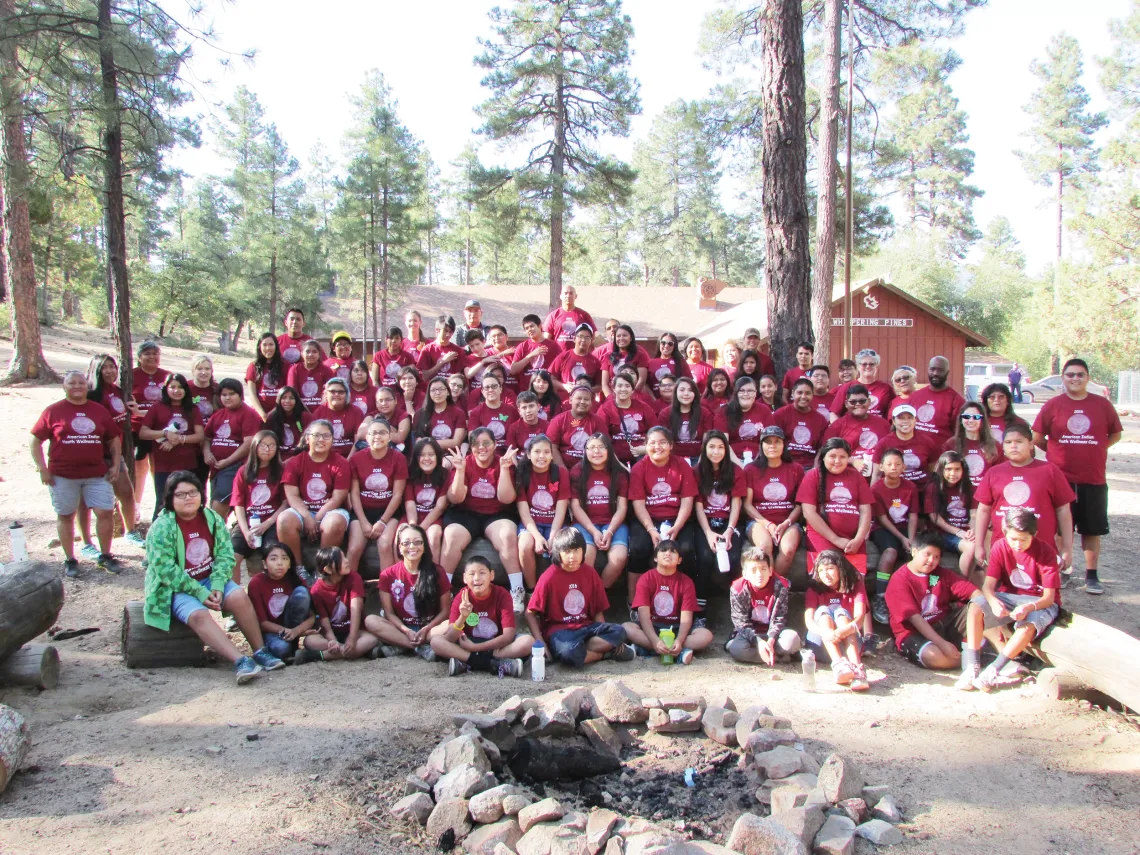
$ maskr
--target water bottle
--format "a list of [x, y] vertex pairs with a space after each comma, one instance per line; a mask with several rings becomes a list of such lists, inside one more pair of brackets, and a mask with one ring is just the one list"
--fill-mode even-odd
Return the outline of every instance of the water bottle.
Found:
[[262, 545], [262, 535], [252, 533], [253, 529], [260, 525], [261, 521], [260, 517], [256, 515], [251, 515], [248, 519], [248, 524], [251, 530], [251, 540], [253, 548], [260, 548]]
[[[675, 633], [668, 627], [659, 631], [659, 638], [667, 647], [671, 648], [676, 640]], [[662, 654], [662, 665], [670, 665], [674, 663], [674, 656], [670, 653]]]
[[13, 562], [26, 561], [29, 557], [26, 544], [26, 537], [24, 529], [18, 521], [14, 521], [9, 527], [11, 553]]
[[531, 675], [532, 681], [540, 682], [545, 680], [545, 646], [543, 642], [539, 640], [534, 642], [532, 649], [531, 664]]
[[753, 453], [750, 449], [746, 449], [743, 453], [742, 458], [744, 466], [747, 466], [752, 463], [754, 457]]
[[808, 649], [801, 650], [803, 680], [804, 679], [804, 692], [814, 692], [816, 683], [816, 658], [814, 652]]
[[672, 528], [672, 524], [667, 521], [662, 521], [659, 526], [659, 533], [663, 539], [667, 539], [669, 536]]
[[726, 541], [718, 538], [716, 546], [716, 557], [718, 568], [720, 573], [729, 573], [731, 569], [729, 557], [727, 550], [727, 545]]

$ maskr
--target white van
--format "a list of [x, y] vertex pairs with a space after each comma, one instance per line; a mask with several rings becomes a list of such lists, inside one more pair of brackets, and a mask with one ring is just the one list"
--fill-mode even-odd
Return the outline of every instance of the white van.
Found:
[[975, 363], [966, 362], [965, 367], [964, 392], [965, 398], [969, 401], [978, 400], [981, 392], [987, 385], [996, 382], [1008, 383], [1008, 375], [1015, 364], [1011, 362]]

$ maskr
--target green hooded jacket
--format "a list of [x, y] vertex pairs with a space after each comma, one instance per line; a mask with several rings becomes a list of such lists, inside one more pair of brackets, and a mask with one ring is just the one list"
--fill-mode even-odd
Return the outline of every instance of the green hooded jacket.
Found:
[[205, 587], [185, 572], [185, 543], [175, 515], [172, 511], [163, 511], [152, 524], [147, 534], [146, 545], [147, 566], [144, 590], [144, 620], [147, 625], [165, 631], [169, 630], [172, 614], [171, 609], [173, 596], [177, 593], [189, 594], [204, 603], [212, 591], [223, 591], [227, 581], [231, 580], [235, 558], [229, 532], [222, 517], [208, 507], [202, 507], [214, 542], [212, 571]]

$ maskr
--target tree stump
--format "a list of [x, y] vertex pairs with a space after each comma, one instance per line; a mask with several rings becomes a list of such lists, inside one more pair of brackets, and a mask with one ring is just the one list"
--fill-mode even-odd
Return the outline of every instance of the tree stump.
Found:
[[26, 722], [20, 714], [8, 706], [0, 705], [0, 794], [4, 791], [8, 783], [23, 761], [30, 746], [30, 731]]
[[12, 686], [28, 686], [40, 689], [55, 689], [58, 683], [60, 664], [60, 658], [57, 649], [53, 645], [29, 644], [21, 648], [0, 664], [0, 683]]
[[51, 628], [57, 619], [64, 600], [64, 588], [59, 565], [38, 561], [24, 561], [6, 565], [0, 572], [0, 663], [27, 642]]
[[172, 618], [169, 631], [163, 631], [146, 625], [143, 619], [143, 601], [130, 601], [125, 605], [122, 622], [121, 649], [124, 664], [129, 668], [151, 668], [201, 666], [206, 662], [205, 649], [202, 642], [189, 627]]

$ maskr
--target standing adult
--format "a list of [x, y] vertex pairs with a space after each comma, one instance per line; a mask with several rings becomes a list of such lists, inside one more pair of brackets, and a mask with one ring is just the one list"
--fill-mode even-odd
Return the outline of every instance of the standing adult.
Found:
[[[111, 573], [120, 573], [120, 567], [111, 552], [115, 495], [111, 483], [119, 470], [121, 458], [121, 432], [109, 410], [87, 398], [88, 384], [83, 371], [68, 371], [63, 380], [65, 398], [45, 409], [31, 430], [30, 451], [41, 480], [48, 487], [57, 519], [57, 531], [65, 557], [65, 576], [78, 576], [78, 563], [74, 554], [74, 520], [81, 499], [96, 514], [96, 530], [99, 547], [98, 566]], [[46, 462], [42, 445], [49, 441], [48, 457]]]
[[780, 427], [783, 432], [786, 448], [790, 453], [793, 461], [806, 469], [814, 465], [816, 455], [823, 441], [823, 437], [829, 425], [828, 419], [813, 407], [814, 391], [813, 381], [804, 376], [793, 382], [790, 392], [791, 403], [780, 408], [774, 414], [772, 423]]
[[1013, 402], [1022, 403], [1021, 385], [1023, 380], [1023, 372], [1016, 361], [1007, 376], [1009, 385], [1013, 398]]
[[403, 339], [403, 348], [416, 358], [425, 346], [431, 343], [431, 339], [424, 336], [422, 328], [422, 317], [418, 311], [412, 310], [405, 315], [405, 327], [408, 333]]
[[561, 352], [562, 348], [555, 339], [544, 338], [541, 319], [536, 314], [526, 314], [521, 321], [526, 338], [513, 349], [513, 360], [509, 369], [512, 377], [524, 373], [528, 380], [538, 371], [548, 367]]
[[601, 390], [601, 365], [597, 358], [593, 356], [590, 350], [593, 340], [593, 327], [584, 322], [575, 329], [572, 347], [561, 352], [550, 365], [550, 374], [553, 385], [563, 402], [567, 401], [571, 390], [580, 378], [586, 378], [595, 394]]
[[[249, 364], [245, 376], [245, 382], [251, 405], [263, 420], [275, 406], [279, 389], [285, 386], [287, 367], [280, 354], [276, 337], [271, 333], [264, 333], [258, 340], [256, 350], [257, 355], [254, 361]], [[207, 420], [212, 413], [205, 416]]]
[[945, 356], [936, 356], [929, 361], [927, 378], [929, 385], [910, 394], [906, 402], [916, 410], [916, 431], [933, 439], [936, 448], [940, 448], [954, 435], [957, 417], [966, 399], [949, 385], [950, 362]]
[[880, 439], [890, 433], [890, 426], [885, 418], [870, 413], [870, 397], [866, 388], [860, 384], [846, 385], [845, 415], [832, 422], [824, 435], [824, 441], [838, 437], [844, 439], [848, 444], [852, 464], [856, 469], [869, 478], [872, 474], [873, 456], [874, 450]]
[[1088, 392], [1089, 370], [1085, 360], [1073, 358], [1067, 361], [1062, 368], [1064, 393], [1046, 402], [1033, 424], [1033, 445], [1046, 451], [1046, 459], [1061, 469], [1077, 497], [1071, 507], [1074, 529], [1081, 534], [1086, 571], [1085, 592], [1096, 595], [1104, 593], [1097, 572], [1102, 537], [1109, 533], [1107, 509], [1108, 491], [1106, 476], [1107, 450], [1121, 439], [1122, 425], [1115, 407], [1105, 398]]
[[137, 363], [132, 373], [132, 389], [131, 400], [127, 405], [131, 412], [131, 430], [133, 434], [135, 454], [135, 475], [134, 494], [136, 509], [141, 500], [149, 472], [152, 442], [140, 439], [139, 431], [151, 407], [162, 399], [162, 389], [169, 372], [160, 367], [160, 348], [154, 341], [145, 341], [137, 348]]
[[246, 462], [254, 437], [263, 427], [262, 421], [255, 410], [244, 403], [242, 384], [234, 378], [226, 378], [219, 383], [219, 395], [222, 405], [210, 418], [205, 427], [205, 437], [209, 444], [203, 445], [203, 459], [211, 468], [210, 489], [211, 508], [224, 519], [228, 518], [233, 483], [242, 464]]
[[[281, 359], [286, 363], [286, 367], [293, 365], [301, 361], [304, 343], [314, 338], [304, 332], [305, 316], [302, 309], [294, 307], [287, 311], [284, 320], [285, 332], [277, 336], [278, 349], [281, 355]], [[321, 360], [325, 357], [318, 344]]]
[[886, 418], [890, 410], [890, 404], [893, 397], [893, 390], [890, 384], [878, 379], [880, 356], [872, 349], [862, 349], [856, 355], [857, 376], [851, 383], [843, 383], [835, 391], [835, 396], [831, 409], [833, 422], [847, 412], [846, 402], [847, 388], [855, 382], [864, 387], [869, 398], [868, 410], [871, 414]]
[[742, 342], [743, 351], [753, 350], [757, 355], [761, 374], [776, 376], [776, 370], [773, 362], [769, 355], [761, 349], [762, 338], [758, 328], [749, 328], [744, 331]]
[[573, 342], [580, 325], [585, 324], [590, 327], [592, 345], [594, 331], [597, 327], [590, 313], [576, 306], [577, 294], [574, 286], [564, 285], [560, 293], [561, 305], [549, 313], [543, 323], [542, 328], [547, 337], [556, 341], [565, 348]]
[[830, 421], [830, 407], [834, 400], [835, 394], [830, 385], [830, 371], [828, 366], [817, 364], [812, 366], [808, 376], [812, 382], [813, 390], [813, 408]]
[[[127, 405], [122, 401], [122, 392], [118, 384], [119, 372], [117, 363], [113, 356], [104, 353], [95, 355], [90, 360], [87, 375], [89, 400], [99, 403], [108, 411], [121, 431], [129, 430]], [[134, 546], [145, 546], [145, 540], [138, 530], [134, 493], [128, 469], [134, 463], [122, 460], [112, 482], [117, 499], [126, 540]], [[85, 545], [80, 551], [86, 558], [97, 558], [100, 550], [91, 543], [90, 528], [90, 518], [82, 503], [78, 516]]]
[[439, 315], [435, 322], [436, 339], [422, 348], [417, 359], [417, 365], [425, 382], [438, 375], [445, 378], [454, 373], [462, 374], [465, 366], [466, 354], [463, 348], [454, 343], [453, 339], [456, 328], [455, 319], [448, 315]]
[[464, 323], [458, 326], [455, 331], [455, 343], [460, 346], [466, 346], [466, 339], [467, 333], [473, 330], [479, 330], [483, 335], [484, 342], [490, 333], [490, 327], [482, 321], [483, 311], [479, 300], [472, 299], [466, 302], [464, 309]]
[[785, 372], [780, 385], [785, 391], [785, 397], [789, 397], [794, 385], [799, 379], [807, 377], [811, 371], [814, 358], [814, 344], [805, 341], [798, 344], [795, 357], [797, 364]]

